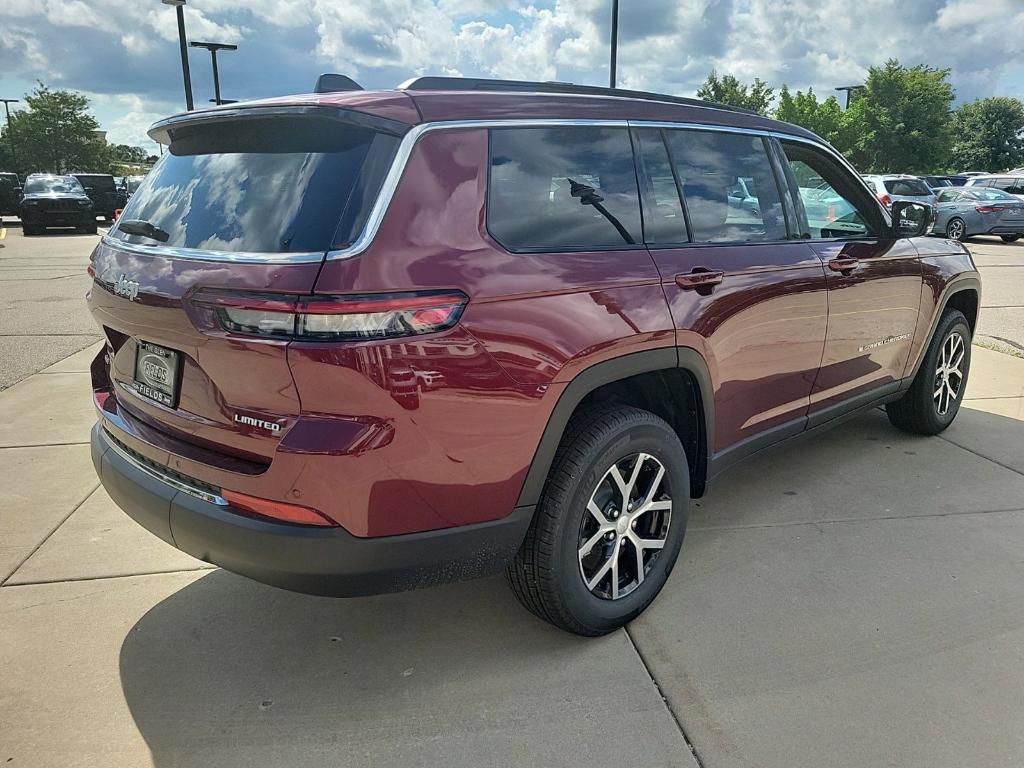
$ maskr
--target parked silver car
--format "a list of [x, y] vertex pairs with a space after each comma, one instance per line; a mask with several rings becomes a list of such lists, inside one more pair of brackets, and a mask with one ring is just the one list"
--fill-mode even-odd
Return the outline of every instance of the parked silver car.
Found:
[[935, 194], [923, 180], [916, 176], [901, 174], [886, 174], [884, 175], [862, 175], [864, 180], [887, 209], [891, 209], [893, 202], [904, 200], [919, 203], [924, 203], [934, 206], [935, 202]]
[[950, 239], [960, 241], [975, 235], [998, 235], [1005, 243], [1014, 242], [1024, 234], [1024, 203], [1013, 195], [1001, 190], [987, 187], [967, 186], [943, 190], [937, 195], [936, 218], [932, 233], [943, 234]]
[[1024, 201], [1024, 173], [1009, 172], [1005, 174], [993, 174], [971, 177], [965, 186], [973, 188], [977, 187], [998, 189], [1006, 192]]

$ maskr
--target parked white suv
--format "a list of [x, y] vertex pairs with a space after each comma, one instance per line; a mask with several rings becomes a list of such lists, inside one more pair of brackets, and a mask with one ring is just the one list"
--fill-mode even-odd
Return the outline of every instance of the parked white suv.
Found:
[[935, 208], [935, 194], [926, 182], [917, 176], [902, 174], [885, 174], [883, 175], [862, 175], [864, 180], [887, 209], [891, 209], [893, 201], [907, 201], [919, 203], [925, 203]]

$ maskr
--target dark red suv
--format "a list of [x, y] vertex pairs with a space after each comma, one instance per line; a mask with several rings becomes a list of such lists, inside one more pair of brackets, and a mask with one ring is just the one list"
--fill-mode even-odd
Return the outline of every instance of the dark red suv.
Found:
[[842, 157], [808, 131], [727, 107], [657, 95], [549, 84], [421, 78], [392, 91], [319, 93], [194, 112], [160, 121], [149, 133], [168, 148], [92, 256], [90, 307], [108, 342], [91, 369], [99, 420], [92, 434], [93, 461], [110, 496], [141, 525], [187, 553], [266, 583], [321, 595], [358, 595], [405, 589], [505, 570], [517, 597], [538, 616], [580, 635], [606, 633], [641, 613], [664, 585], [681, 547], [689, 506], [725, 468], [761, 450], [884, 403], [894, 425], [917, 433], [936, 434], [953, 420], [964, 393], [981, 286], [970, 255], [960, 243], [920, 237], [932, 222], [928, 205], [898, 202], [888, 213]]

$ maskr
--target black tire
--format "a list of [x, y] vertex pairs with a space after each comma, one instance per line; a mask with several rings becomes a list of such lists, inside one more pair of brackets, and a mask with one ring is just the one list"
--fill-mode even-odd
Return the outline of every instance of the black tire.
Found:
[[[690, 486], [687, 460], [678, 436], [666, 422], [650, 412], [631, 407], [601, 406], [578, 413], [570, 422], [558, 450], [525, 540], [506, 572], [508, 582], [521, 603], [535, 615], [567, 631], [584, 636], [600, 636], [621, 627], [641, 613], [661, 591], [677, 559], [685, 531]], [[638, 454], [649, 455], [642, 472], [656, 475], [657, 463], [665, 469], [660, 487], [652, 478], [653, 491], [661, 488], [671, 500], [668, 519], [661, 518], [658, 538], [664, 538], [664, 547], [655, 551], [634, 547], [631, 536], [645, 538], [653, 534], [629, 531], [628, 515], [621, 515], [626, 531], [607, 531], [617, 537], [613, 545], [599, 538], [592, 553], [622, 552], [622, 569], [632, 568], [632, 581], [624, 587], [632, 589], [613, 600], [596, 594], [586, 586], [579, 552], [581, 540], [595, 534], [584, 532], [589, 524], [598, 525], [587, 508], [599, 484], [604, 483], [613, 465], [638, 461]], [[637, 579], [637, 550], [652, 552], [643, 567], [644, 579]], [[636, 522], [646, 526], [655, 521], [646, 517]], [[609, 519], [619, 514], [606, 509]], [[607, 590], [612, 590], [609, 572]]]
[[94, 235], [98, 234], [98, 226], [94, 223], [84, 228], [85, 234]]
[[960, 217], [952, 217], [947, 223], [945, 231], [945, 236], [949, 239], [961, 242], [967, 238], [966, 231], [966, 224]]
[[1011, 234], [1007, 235], [1000, 235], [1002, 242], [1007, 243], [1011, 243], [1015, 242], [1021, 238], [1021, 234]]
[[27, 225], [23, 224], [22, 230], [23, 236], [33, 236], [39, 234], [41, 230], [31, 225]]
[[[892, 425], [908, 432], [925, 435], [935, 435], [946, 429], [953, 421], [963, 400], [969, 374], [971, 355], [971, 329], [965, 317], [959, 310], [948, 309], [941, 318], [923, 360], [911, 386], [901, 399], [886, 405], [886, 411]], [[941, 407], [934, 397], [942, 379], [938, 372], [940, 357], [947, 342], [955, 334], [959, 334], [963, 345], [963, 356], [960, 368], [962, 375], [954, 397], [947, 398], [945, 412], [941, 412]]]

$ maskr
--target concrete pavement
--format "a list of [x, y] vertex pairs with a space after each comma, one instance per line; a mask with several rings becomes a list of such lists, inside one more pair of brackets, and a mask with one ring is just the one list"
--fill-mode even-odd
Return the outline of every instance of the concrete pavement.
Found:
[[969, 397], [954, 426], [940, 438], [918, 438], [894, 431], [879, 411], [735, 470], [694, 507], [680, 565], [660, 599], [626, 631], [591, 642], [559, 633], [522, 611], [498, 578], [401, 595], [340, 601], [285, 593], [206, 566], [145, 533], [115, 508], [93, 478], [85, 442], [92, 418], [85, 351], [0, 393], [0, 413], [27, 408], [38, 417], [46, 403], [63, 402], [61, 424], [15, 420], [1, 426], [0, 469], [9, 478], [0, 523], [0, 759], [31, 766], [340, 765], [573, 765], [622, 763], [695, 766], [687, 736], [704, 766], [946, 766], [1016, 764], [1024, 754], [1024, 606], [1019, 596], [1024, 570], [1024, 360], [975, 347]]

